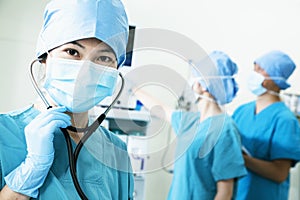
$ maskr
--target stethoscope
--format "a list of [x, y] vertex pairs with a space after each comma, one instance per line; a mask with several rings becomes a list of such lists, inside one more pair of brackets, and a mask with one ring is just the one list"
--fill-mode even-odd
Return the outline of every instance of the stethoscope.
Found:
[[[106, 117], [107, 113], [109, 112], [120, 96], [123, 90], [124, 86], [124, 79], [121, 73], [119, 71], [119, 75], [121, 78], [121, 86], [116, 96], [111, 103], [101, 115], [89, 126], [85, 128], [78, 128], [71, 126], [69, 126], [65, 128], [60, 128], [63, 133], [67, 144], [68, 154], [70, 169], [71, 176], [75, 187], [78, 194], [82, 200], [88, 200], [88, 199], [82, 190], [80, 186], [79, 182], [77, 178], [76, 165], [78, 158], [80, 152], [84, 144], [88, 139], [101, 124]], [[43, 60], [44, 59], [36, 59], [31, 63], [30, 68], [30, 75], [31, 81], [36, 91], [48, 109], [52, 108], [52, 107], [47, 100], [38, 85], [35, 79], [33, 72], [33, 66], [35, 62], [39, 61], [39, 62]], [[67, 131], [68, 130], [74, 132], [84, 132], [84, 135], [80, 140], [76, 146], [76, 147], [73, 153], [73, 151], [72, 142], [71, 144], [71, 139]]]

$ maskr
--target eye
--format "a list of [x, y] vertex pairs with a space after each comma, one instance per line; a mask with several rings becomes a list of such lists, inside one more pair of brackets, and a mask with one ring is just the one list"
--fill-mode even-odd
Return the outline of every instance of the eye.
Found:
[[77, 50], [73, 49], [69, 48], [71, 49], [67, 49], [65, 50], [67, 54], [69, 54], [71, 56], [75, 57], [79, 57], [79, 52]]
[[111, 57], [112, 56], [101, 55], [103, 56], [99, 56], [97, 60], [97, 62], [98, 64], [107, 66], [114, 67], [116, 64], [116, 59]]
[[101, 62], [109, 63], [114, 61], [113, 60], [111, 57], [107, 56], [101, 56], [97, 59]]

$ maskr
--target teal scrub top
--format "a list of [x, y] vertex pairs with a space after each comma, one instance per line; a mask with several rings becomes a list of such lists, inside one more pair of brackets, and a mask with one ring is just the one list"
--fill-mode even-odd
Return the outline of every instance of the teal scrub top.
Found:
[[246, 170], [244, 166], [244, 162], [241, 151], [241, 146], [239, 134], [233, 121], [228, 115], [224, 114], [211, 117], [200, 123], [199, 122], [200, 113], [182, 112], [173, 112], [171, 122], [177, 137], [177, 146], [173, 178], [168, 197], [169, 200], [185, 199], [192, 200], [213, 200], [217, 191], [217, 182], [221, 180], [225, 180], [238, 178], [246, 174]]
[[[240, 131], [242, 143], [253, 157], [264, 160], [269, 161], [277, 159], [289, 159], [294, 161], [293, 166], [300, 158], [300, 137], [299, 124], [295, 116], [283, 102], [274, 103], [269, 106], [257, 114], [255, 114], [256, 104], [254, 101], [241, 106], [234, 112], [233, 117]], [[278, 183], [262, 177], [248, 169], [248, 175], [239, 180], [238, 185], [237, 200], [251, 200], [255, 199], [272, 200], [284, 200], [288, 199], [289, 183], [289, 177], [281, 183]]]
[[[129, 157], [127, 151], [126, 145], [116, 136], [103, 127], [99, 127], [91, 137], [86, 142], [79, 155], [77, 163], [77, 175], [81, 187], [86, 195], [90, 199], [113, 200], [127, 200], [133, 198], [133, 176]], [[24, 135], [24, 128], [29, 123], [40, 113], [31, 106], [28, 108], [0, 115], [0, 178], [1, 188], [5, 187], [5, 182], [4, 177], [19, 165], [24, 160], [27, 153], [26, 148], [26, 143]], [[54, 138], [55, 157], [51, 168], [42, 187], [39, 190], [39, 195], [36, 199], [55, 199], [59, 200], [80, 199], [74, 186], [71, 178], [65, 139], [62, 133], [58, 130]], [[75, 144], [73, 141], [73, 151], [75, 148]]]

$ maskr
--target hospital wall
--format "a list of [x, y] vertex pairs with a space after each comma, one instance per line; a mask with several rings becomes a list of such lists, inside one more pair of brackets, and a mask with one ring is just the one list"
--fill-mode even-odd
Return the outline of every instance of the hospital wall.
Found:
[[[289, 54], [298, 66], [294, 73], [290, 78], [291, 88], [287, 91], [299, 94], [300, 74], [300, 46], [299, 42], [300, 28], [297, 21], [300, 17], [300, 1], [296, 0], [283, 1], [279, 0], [251, 0], [246, 1], [232, 0], [222, 1], [212, 0], [208, 1], [200, 0], [187, 0], [183, 1], [175, 0], [124, 0], [130, 23], [138, 28], [152, 28], [167, 29], [179, 33], [192, 40], [208, 53], [213, 50], [223, 50], [239, 65], [239, 72], [237, 78], [240, 88], [237, 97], [227, 108], [229, 114], [239, 105], [254, 98], [247, 90], [245, 81], [248, 73], [253, 69], [253, 59], [270, 50], [281, 50]], [[0, 112], [4, 112], [21, 107], [33, 102], [37, 97], [31, 85], [28, 73], [30, 63], [34, 58], [35, 45], [42, 20], [43, 9], [47, 1], [25, 0], [0, 0], [0, 85], [1, 97]], [[133, 66], [140, 66], [144, 64], [155, 63], [163, 64], [173, 70], [187, 74], [187, 63], [174, 55], [157, 51], [145, 52], [133, 55]], [[172, 176], [161, 169], [162, 168], [146, 173], [145, 199], [166, 199]], [[299, 199], [299, 173], [296, 169], [292, 176], [293, 182], [290, 200]], [[154, 149], [165, 145], [169, 130], [167, 127], [156, 139], [150, 143], [149, 147]], [[137, 39], [143, 35], [136, 34]], [[180, 41], [173, 41], [178, 43], [180, 46]], [[158, 158], [157, 163], [162, 162]]]

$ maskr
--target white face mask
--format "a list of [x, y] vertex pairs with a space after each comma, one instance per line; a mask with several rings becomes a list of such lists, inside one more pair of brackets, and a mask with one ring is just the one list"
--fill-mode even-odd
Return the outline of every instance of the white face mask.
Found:
[[44, 87], [52, 99], [60, 106], [66, 106], [68, 111], [76, 113], [87, 111], [102, 101], [106, 97], [112, 95], [115, 89], [117, 78], [119, 73], [116, 69], [96, 64], [90, 61], [82, 61], [67, 59], [57, 58], [53, 58], [49, 56], [47, 60], [46, 78], [45, 79]]
[[284, 78], [280, 77], [265, 77], [259, 73], [258, 73], [254, 71], [249, 75], [248, 80], [248, 88], [251, 92], [257, 96], [259, 96], [267, 92], [270, 94], [277, 96], [279, 96], [279, 93], [269, 90], [265, 88], [264, 88], [262, 84], [263, 84], [264, 80], [284, 80]]
[[247, 82], [248, 80], [248, 88], [254, 95], [259, 96], [267, 92], [267, 89], [262, 86], [262, 84], [265, 79], [266, 78], [262, 75], [256, 72], [252, 71], [249, 76]]

